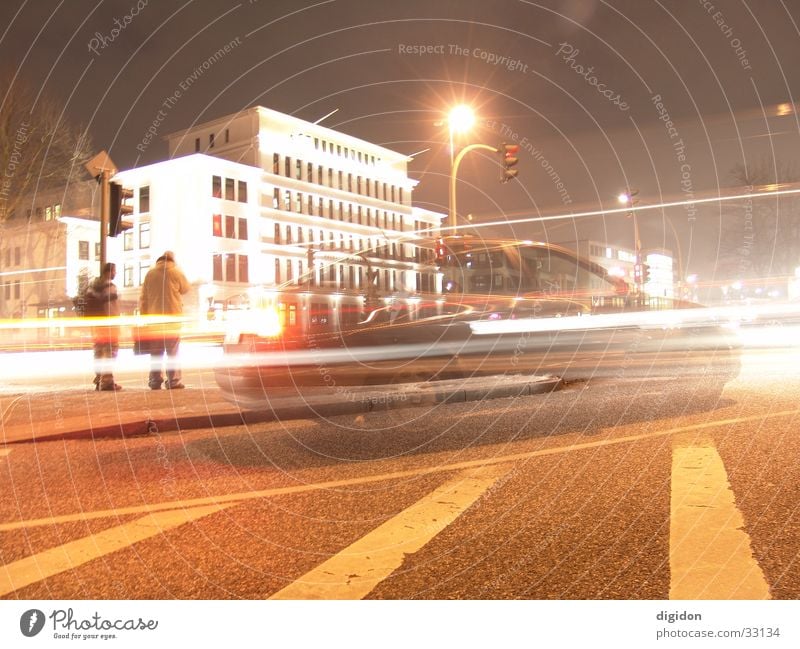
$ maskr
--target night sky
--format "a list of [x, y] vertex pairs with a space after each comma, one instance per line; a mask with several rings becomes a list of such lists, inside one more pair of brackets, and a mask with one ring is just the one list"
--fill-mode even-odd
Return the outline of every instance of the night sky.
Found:
[[[479, 222], [614, 206], [616, 194], [627, 186], [638, 188], [641, 201], [658, 202], [685, 194], [687, 166], [693, 192], [702, 193], [735, 184], [730, 172], [736, 162], [775, 170], [796, 163], [800, 126], [792, 105], [800, 84], [800, 4], [795, 0], [550, 0], [539, 2], [516, 0], [364, 0], [215, 2], [210, 0], [4, 1], [0, 10], [0, 61], [26, 82], [65, 105], [65, 119], [88, 127], [96, 149], [106, 149], [121, 169], [162, 161], [168, 155], [162, 135], [258, 104], [313, 121], [338, 108], [323, 124], [407, 154], [430, 148], [411, 163], [410, 174], [419, 181], [415, 204], [447, 211], [448, 133], [439, 122], [454, 103], [468, 102], [482, 119], [467, 141], [494, 145], [515, 139], [521, 143], [519, 181], [500, 185], [500, 166], [493, 156], [472, 153], [461, 168], [458, 212], [472, 213]], [[606, 217], [514, 226], [515, 235], [562, 241], [596, 235], [630, 246], [630, 220]], [[702, 272], [713, 272], [726, 215], [718, 211], [690, 222], [683, 211], [670, 214], [685, 251]], [[671, 245], [661, 214], [641, 218], [644, 246]], [[188, 85], [177, 102], [164, 106], [181, 84]], [[147, 129], [156, 121], [157, 137], [147, 141]], [[212, 56], [227, 45], [228, 53], [208, 64]]]

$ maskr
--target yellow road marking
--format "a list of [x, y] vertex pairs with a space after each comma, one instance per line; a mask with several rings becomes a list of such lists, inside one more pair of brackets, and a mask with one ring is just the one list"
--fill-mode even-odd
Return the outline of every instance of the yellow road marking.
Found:
[[674, 448], [673, 453], [670, 528], [670, 564], [671, 574], [670, 599], [694, 600], [703, 599], [770, 599], [769, 587], [759, 566], [753, 556], [749, 537], [743, 529], [744, 520], [736, 505], [721, 457], [713, 446]]
[[300, 599], [309, 600], [332, 599], [345, 600], [362, 599], [401, 565], [406, 555], [415, 553], [449, 525], [483, 494], [502, 475], [508, 471], [508, 467], [493, 466], [458, 474], [432, 492], [272, 596], [270, 599]]
[[220, 511], [231, 505], [214, 505], [202, 507], [156, 513], [50, 549], [0, 567], [0, 597], [19, 589], [52, 576], [72, 569], [105, 555], [130, 546], [135, 543], [161, 534], [165, 531]]
[[750, 422], [799, 415], [800, 408], [764, 414], [706, 422], [635, 435], [606, 439], [560, 447], [556, 447], [521, 453], [406, 470], [317, 483], [306, 484], [190, 499], [70, 514], [30, 520], [9, 522], [0, 524], [0, 532], [14, 531], [25, 528], [128, 515], [142, 514], [172, 509], [252, 500], [331, 489], [336, 489], [392, 480], [403, 479], [525, 460], [540, 457], [635, 442], [683, 433], [704, 430]]

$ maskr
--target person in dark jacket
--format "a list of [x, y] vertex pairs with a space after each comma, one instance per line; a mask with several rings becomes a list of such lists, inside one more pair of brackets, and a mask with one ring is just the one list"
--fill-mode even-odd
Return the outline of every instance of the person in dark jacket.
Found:
[[[95, 379], [94, 377], [95, 390], [104, 391], [111, 391], [122, 390], [121, 386], [115, 383], [112, 370], [114, 360], [117, 356], [119, 347], [119, 327], [108, 321], [103, 321], [93, 325]], [[103, 318], [120, 316], [117, 289], [113, 282], [116, 272], [115, 263], [106, 263], [100, 276], [93, 281], [88, 288], [85, 296], [86, 316]]]

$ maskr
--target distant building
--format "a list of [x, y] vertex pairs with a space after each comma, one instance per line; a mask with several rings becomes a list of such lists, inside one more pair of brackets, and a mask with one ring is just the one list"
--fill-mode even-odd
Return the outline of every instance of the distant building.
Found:
[[[578, 240], [580, 241], [561, 244], [577, 251], [580, 256], [603, 267], [610, 275], [624, 279], [630, 286], [634, 286], [636, 282], [634, 270], [636, 259], [635, 250], [592, 240]], [[657, 297], [671, 298], [675, 297], [675, 283], [672, 252], [662, 249], [644, 249], [642, 253], [642, 260], [649, 268], [649, 279], [643, 287], [644, 293]]]
[[56, 190], [36, 192], [23, 201], [9, 220], [0, 225], [0, 318], [42, 317], [72, 316], [72, 298], [77, 294], [80, 284], [99, 274], [99, 259], [100, 235], [99, 220], [93, 220], [93, 214], [99, 213], [97, 183], [92, 180]]
[[306, 330], [342, 326], [360, 319], [367, 302], [402, 300], [411, 308], [421, 295], [441, 292], [432, 248], [444, 215], [411, 206], [415, 181], [407, 175], [408, 157], [377, 145], [265, 108], [256, 107], [167, 136], [171, 160], [118, 173], [113, 180], [134, 191], [132, 228], [119, 236], [122, 244], [116, 258], [122, 299], [135, 300], [146, 271], [165, 250], [172, 250], [194, 289], [185, 301], [186, 311], [199, 319], [222, 318], [230, 310], [272, 301], [282, 312], [285, 326]]

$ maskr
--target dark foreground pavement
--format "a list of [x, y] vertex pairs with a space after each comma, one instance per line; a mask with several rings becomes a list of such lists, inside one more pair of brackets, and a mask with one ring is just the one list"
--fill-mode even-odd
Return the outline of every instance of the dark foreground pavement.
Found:
[[4, 398], [0, 434], [0, 444], [69, 439], [93, 439], [144, 435], [167, 431], [175, 431], [314, 416], [336, 416], [447, 402], [459, 402], [545, 393], [560, 388], [562, 379], [550, 376], [499, 375], [478, 378], [341, 389], [321, 388], [303, 389], [303, 395], [290, 388], [270, 392], [268, 407], [243, 411], [226, 400], [217, 386], [189, 387], [183, 390], [123, 390], [118, 392], [70, 391], [51, 391]]

